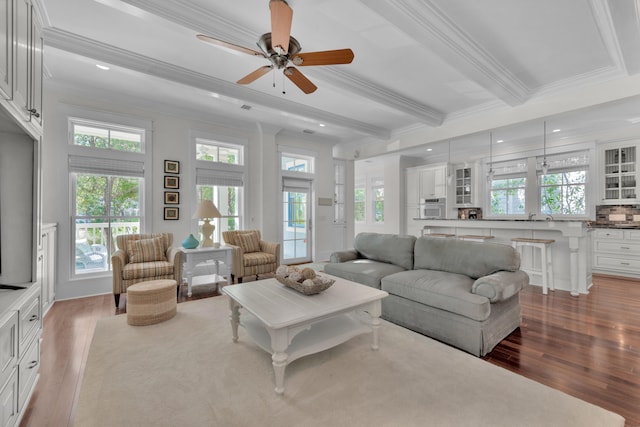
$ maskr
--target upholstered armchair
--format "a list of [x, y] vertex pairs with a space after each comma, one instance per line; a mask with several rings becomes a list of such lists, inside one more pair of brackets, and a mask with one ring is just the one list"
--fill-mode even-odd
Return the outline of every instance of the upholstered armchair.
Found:
[[280, 244], [275, 242], [268, 242], [261, 239], [261, 234], [259, 230], [237, 230], [233, 231], [223, 231], [222, 233], [225, 243], [233, 248], [233, 255], [232, 278], [237, 277], [239, 284], [245, 276], [257, 276], [261, 274], [275, 272], [280, 263]]
[[136, 234], [116, 236], [117, 251], [111, 256], [113, 272], [113, 291], [116, 308], [119, 306], [120, 294], [126, 293], [128, 287], [136, 283], [161, 279], [174, 279], [180, 287], [182, 280], [182, 251], [178, 248], [171, 247], [173, 240], [173, 233], [154, 233], [150, 234]]

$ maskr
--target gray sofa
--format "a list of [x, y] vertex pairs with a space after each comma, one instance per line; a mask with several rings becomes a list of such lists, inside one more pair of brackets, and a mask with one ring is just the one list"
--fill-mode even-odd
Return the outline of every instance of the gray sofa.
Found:
[[519, 269], [520, 261], [518, 251], [507, 245], [434, 238], [372, 233], [361, 233], [356, 236], [353, 250], [334, 252], [324, 269], [326, 273], [384, 290], [390, 295], [382, 300], [382, 318], [461, 349], [477, 356], [483, 356], [490, 352], [497, 344], [520, 325], [521, 317], [518, 293], [530, 282], [527, 274]]

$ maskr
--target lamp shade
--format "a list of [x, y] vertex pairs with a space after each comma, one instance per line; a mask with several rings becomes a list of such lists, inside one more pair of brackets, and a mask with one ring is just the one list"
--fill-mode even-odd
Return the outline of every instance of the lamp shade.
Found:
[[204, 199], [200, 203], [196, 211], [193, 216], [194, 219], [217, 218], [221, 218], [221, 214], [211, 200]]

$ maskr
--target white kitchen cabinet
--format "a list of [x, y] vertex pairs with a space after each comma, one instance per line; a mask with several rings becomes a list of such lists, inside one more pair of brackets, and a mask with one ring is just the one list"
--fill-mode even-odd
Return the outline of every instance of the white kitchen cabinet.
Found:
[[56, 224], [45, 224], [42, 228], [42, 244], [40, 252], [38, 255], [38, 264], [39, 280], [42, 290], [42, 312], [46, 313], [55, 300], [56, 262], [55, 256], [56, 252], [56, 240], [57, 228]]
[[462, 207], [467, 206], [471, 206], [475, 203], [476, 191], [474, 186], [475, 184], [475, 178], [473, 175], [474, 169], [470, 166], [459, 166], [454, 168], [453, 180], [454, 190], [454, 205]]
[[601, 147], [600, 152], [603, 189], [601, 195], [603, 204], [629, 204], [638, 202], [638, 174], [637, 159], [639, 144], [627, 142], [627, 143], [606, 144]]
[[420, 170], [420, 198], [423, 199], [446, 198], [446, 166], [439, 166], [437, 167], [433, 167], [425, 168]]
[[636, 277], [640, 277], [640, 230], [604, 229], [597, 229], [592, 232], [593, 246], [593, 270], [600, 273]]
[[0, 94], [4, 99], [12, 99], [12, 75], [13, 71], [12, 66], [13, 62], [12, 57], [13, 50], [12, 46], [13, 42], [13, 17], [12, 13], [14, 0], [0, 0]]

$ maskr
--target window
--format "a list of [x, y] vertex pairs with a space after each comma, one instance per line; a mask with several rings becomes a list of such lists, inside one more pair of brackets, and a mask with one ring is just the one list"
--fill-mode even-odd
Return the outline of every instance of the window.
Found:
[[538, 168], [540, 196], [540, 215], [586, 215], [586, 204], [588, 160], [588, 152], [565, 153], [564, 154], [547, 158], [549, 168], [546, 175], [542, 175], [541, 166], [543, 159], [538, 159]]
[[308, 156], [300, 154], [294, 154], [282, 152], [281, 157], [281, 169], [284, 171], [293, 171], [310, 173], [314, 173], [314, 159], [312, 156]]
[[365, 216], [366, 206], [366, 201], [365, 190], [364, 186], [358, 186], [354, 188], [354, 218], [355, 222], [359, 222], [364, 223], [366, 218]]
[[69, 168], [72, 196], [72, 209], [71, 214], [73, 227], [72, 264], [72, 274], [76, 276], [104, 272], [110, 270], [110, 254], [115, 251], [115, 237], [120, 234], [137, 233], [143, 231], [141, 226], [144, 212], [144, 185], [145, 159], [143, 154], [145, 138], [145, 129], [141, 129], [71, 118], [69, 122], [71, 133], [70, 145], [74, 147], [69, 153]]
[[491, 215], [521, 215], [526, 213], [526, 205], [525, 201], [527, 182], [527, 164], [526, 159], [506, 162], [494, 163], [492, 167], [494, 171], [494, 175], [490, 182], [489, 188], [490, 204], [489, 209]]
[[372, 200], [373, 204], [372, 208], [373, 218], [372, 217], [373, 223], [384, 223], [384, 180], [380, 178], [372, 179], [371, 193], [372, 191]]
[[[214, 221], [215, 228], [213, 240], [217, 242], [222, 242], [222, 232], [241, 229], [243, 225], [242, 209], [243, 205], [244, 167], [244, 145], [240, 143], [232, 143], [196, 136], [194, 140], [195, 155], [196, 195], [198, 201], [205, 199], [212, 200], [222, 216]], [[199, 221], [197, 229], [200, 232], [203, 221]], [[200, 234], [197, 239], [203, 240]]]

